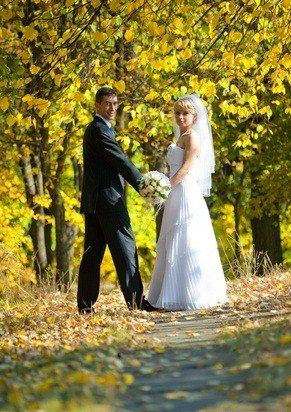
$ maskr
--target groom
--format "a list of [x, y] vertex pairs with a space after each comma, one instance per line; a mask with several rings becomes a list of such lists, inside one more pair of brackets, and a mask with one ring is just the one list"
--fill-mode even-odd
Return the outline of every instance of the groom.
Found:
[[81, 211], [85, 216], [85, 229], [84, 252], [79, 271], [77, 300], [79, 312], [84, 314], [93, 312], [92, 307], [98, 298], [100, 279], [100, 267], [104, 254], [106, 245], [108, 244], [116, 270], [122, 292], [129, 310], [137, 308], [148, 311], [157, 310], [144, 299], [142, 281], [139, 273], [137, 251], [128, 213], [125, 203], [124, 179], [138, 191], [138, 182], [142, 176], [140, 172], [123, 152], [115, 139], [114, 131], [110, 122], [115, 119], [118, 103], [116, 92], [112, 88], [103, 87], [96, 92], [96, 113], [94, 119], [88, 126], [85, 132], [83, 143], [83, 150], [84, 172], [81, 202]]

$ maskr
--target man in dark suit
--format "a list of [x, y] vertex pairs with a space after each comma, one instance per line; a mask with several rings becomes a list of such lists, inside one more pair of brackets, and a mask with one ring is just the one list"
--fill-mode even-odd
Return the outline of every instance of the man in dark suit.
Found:
[[79, 313], [92, 313], [92, 307], [98, 298], [100, 279], [100, 267], [107, 243], [111, 253], [122, 292], [128, 308], [133, 309], [137, 308], [149, 311], [156, 310], [143, 298], [143, 287], [139, 271], [136, 246], [125, 201], [124, 186], [124, 179], [138, 191], [138, 183], [142, 176], [140, 172], [123, 152], [115, 139], [114, 132], [110, 122], [115, 119], [118, 103], [117, 95], [114, 90], [107, 87], [103, 87], [96, 92], [96, 114], [94, 119], [88, 126], [85, 132], [83, 144], [84, 175], [81, 202], [81, 211], [85, 216], [85, 231], [84, 252], [79, 271], [77, 302]]

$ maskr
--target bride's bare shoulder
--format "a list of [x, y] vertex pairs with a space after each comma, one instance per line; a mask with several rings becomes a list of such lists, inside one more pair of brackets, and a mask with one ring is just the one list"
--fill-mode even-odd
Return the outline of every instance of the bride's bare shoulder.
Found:
[[184, 149], [193, 152], [198, 153], [200, 150], [199, 136], [198, 135], [195, 131], [188, 132], [190, 133], [185, 134], [184, 143]]
[[187, 136], [189, 140], [189, 143], [192, 145], [199, 145], [200, 139], [199, 141], [199, 136], [196, 131], [192, 130], [190, 131], [192, 132], [189, 132], [188, 136]]
[[190, 133], [191, 137], [196, 138], [199, 140], [199, 136], [197, 132], [196, 131], [192, 129]]

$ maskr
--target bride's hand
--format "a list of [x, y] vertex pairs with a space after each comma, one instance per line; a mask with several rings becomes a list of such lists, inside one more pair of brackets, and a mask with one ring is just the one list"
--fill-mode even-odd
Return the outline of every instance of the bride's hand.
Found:
[[171, 186], [172, 187], [180, 183], [181, 183], [182, 179], [179, 179], [175, 174], [174, 176], [170, 178], [170, 182]]

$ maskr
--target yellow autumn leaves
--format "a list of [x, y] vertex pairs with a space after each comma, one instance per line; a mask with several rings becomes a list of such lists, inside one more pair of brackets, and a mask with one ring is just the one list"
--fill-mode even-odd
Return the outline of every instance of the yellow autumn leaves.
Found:
[[29, 26], [23, 27], [22, 31], [23, 31], [24, 38], [29, 41], [35, 40], [38, 36], [39, 32], [31, 25]]
[[4, 97], [0, 97], [0, 109], [5, 112], [9, 107], [9, 100], [7, 96], [2, 96]]
[[51, 102], [48, 100], [42, 98], [38, 98], [33, 95], [29, 94], [27, 94], [22, 97], [22, 101], [28, 104], [28, 110], [32, 109], [32, 108], [36, 109], [41, 117], [45, 115], [51, 105]]
[[[267, 277], [245, 277], [229, 282], [229, 306], [200, 311], [185, 316], [185, 312], [151, 314], [137, 311], [129, 313], [118, 288], [106, 292], [104, 288], [96, 305], [97, 315], [82, 316], [76, 313], [75, 293], [64, 294], [53, 289], [53, 285], [47, 285], [45, 289], [21, 288], [17, 300], [10, 295], [2, 302], [4, 309], [0, 314], [0, 352], [1, 370], [0, 387], [1, 405], [4, 409], [31, 410], [63, 410], [74, 411], [83, 409], [90, 404], [92, 410], [106, 411], [106, 404], [112, 405], [118, 395], [120, 400], [128, 396], [127, 387], [136, 385], [140, 402], [144, 402], [139, 394], [150, 393], [157, 378], [160, 385], [162, 374], [166, 372], [168, 383], [167, 365], [171, 365], [177, 384], [177, 388], [165, 387], [160, 393], [164, 401], [180, 401], [193, 395], [193, 389], [180, 387], [177, 365], [184, 364], [194, 377], [209, 368], [215, 373], [215, 380], [207, 383], [205, 389], [214, 391], [225, 392], [230, 399], [242, 396], [256, 397], [280, 394], [280, 398], [290, 386], [290, 378], [288, 374], [290, 338], [287, 319], [291, 303], [287, 298], [290, 286], [289, 274], [276, 269]], [[194, 321], [203, 318], [203, 324], [213, 328], [213, 321], [221, 321], [224, 342], [223, 353], [230, 353], [231, 364], [220, 358], [216, 359], [206, 346], [199, 348], [199, 357], [193, 356], [193, 351], [198, 350], [195, 339], [201, 336], [208, 341], [200, 321], [198, 329], [190, 328]], [[153, 331], [159, 332], [160, 324], [165, 324], [165, 330], [172, 332], [177, 326], [177, 333], [183, 334], [195, 344], [189, 347], [176, 345], [168, 351], [167, 345], [174, 336], [166, 332], [163, 336], [164, 344], [154, 336]], [[239, 373], [239, 384], [232, 386], [230, 382]], [[243, 375], [242, 371], [248, 375], [247, 384]], [[229, 381], [224, 379], [227, 374], [231, 374]], [[3, 265], [3, 256], [0, 252], [0, 260]], [[214, 346], [219, 345], [217, 337]], [[0, 265], [0, 271], [6, 268]], [[183, 327], [183, 320], [188, 323]]]
[[[34, 299], [32, 289], [29, 295], [23, 295], [25, 300], [29, 296], [30, 303], [14, 306], [13, 301], [5, 305], [5, 313], [1, 312], [0, 318], [1, 322], [0, 331], [1, 367], [4, 374], [0, 380], [1, 401], [15, 408], [24, 409], [43, 406], [46, 411], [45, 400], [48, 395], [56, 394], [62, 405], [66, 397], [77, 403], [78, 397], [82, 396], [82, 405], [87, 402], [112, 402], [112, 394], [116, 391], [121, 392], [134, 383], [135, 377], [124, 369], [124, 359], [118, 354], [126, 348], [133, 348], [138, 347], [140, 341], [138, 337], [140, 331], [145, 331], [151, 324], [141, 311], [130, 316], [117, 290], [102, 296], [99, 305], [98, 315], [85, 317], [78, 315], [73, 301], [74, 295], [70, 297], [46, 290], [46, 294], [40, 299]], [[11, 369], [11, 361], [12, 357], [14, 365]], [[68, 404], [66, 409], [71, 410]]]

